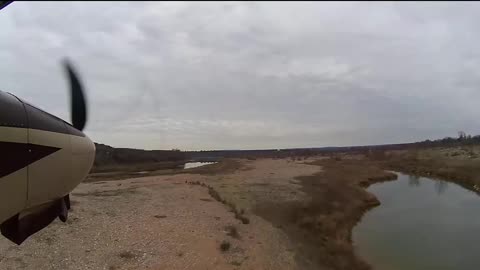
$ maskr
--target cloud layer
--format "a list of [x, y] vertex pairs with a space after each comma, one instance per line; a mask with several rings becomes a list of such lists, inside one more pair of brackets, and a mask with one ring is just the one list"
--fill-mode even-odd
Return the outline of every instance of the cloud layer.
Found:
[[479, 49], [480, 5], [475, 3], [356, 3], [230, 2], [226, 3], [96, 2], [87, 3], [73, 2], [15, 2], [0, 12], [0, 89], [11, 92], [64, 119], [69, 119], [66, 85], [59, 61], [67, 55], [77, 66], [87, 86], [91, 115], [86, 131], [94, 140], [116, 146], [156, 149], [243, 149], [391, 143], [455, 136], [459, 129], [473, 134], [480, 132], [476, 119], [480, 112], [480, 53]]

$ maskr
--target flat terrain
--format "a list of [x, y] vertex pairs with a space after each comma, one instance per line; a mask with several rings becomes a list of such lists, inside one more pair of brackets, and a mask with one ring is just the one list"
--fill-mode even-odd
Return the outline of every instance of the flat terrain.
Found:
[[460, 183], [475, 191], [480, 185], [479, 173], [480, 163], [478, 147], [464, 148], [439, 148], [419, 150], [377, 152], [358, 155], [335, 154], [323, 157], [268, 159], [228, 159], [216, 164], [185, 170], [156, 170], [139, 173], [134, 171], [98, 173], [93, 174], [72, 193], [72, 210], [66, 224], [57, 220], [48, 227], [30, 238], [19, 247], [4, 238], [0, 238], [0, 269], [308, 269], [368, 270], [371, 266], [356, 255], [350, 232], [367, 210], [380, 204], [375, 196], [363, 189], [374, 182], [394, 180], [396, 176], [386, 170], [395, 170], [413, 174], [433, 176]]
[[[317, 166], [292, 163], [283, 160], [266, 160], [255, 162], [245, 162], [243, 169], [214, 175], [186, 174], [155, 176], [115, 181], [84, 183], [74, 190], [72, 197], [73, 209], [66, 224], [57, 220], [48, 227], [30, 238], [19, 247], [4, 238], [0, 239], [0, 269], [296, 269], [294, 253], [290, 248], [287, 235], [262, 218], [251, 213], [247, 197], [244, 205], [243, 216], [248, 219], [248, 225], [236, 218], [230, 206], [217, 201], [210, 195], [207, 187], [190, 183], [196, 181], [213, 184], [222, 182], [248, 189], [263, 189], [266, 184], [276, 187], [297, 190], [299, 185], [289, 182], [296, 176], [315, 173], [321, 169]], [[230, 244], [226, 247], [221, 248], [222, 240]]]

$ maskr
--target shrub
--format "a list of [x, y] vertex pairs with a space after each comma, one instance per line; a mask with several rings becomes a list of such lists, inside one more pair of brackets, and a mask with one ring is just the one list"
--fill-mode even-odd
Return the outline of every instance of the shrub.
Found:
[[224, 240], [220, 245], [220, 250], [223, 252], [225, 252], [229, 250], [231, 245], [230, 244], [228, 241]]
[[225, 228], [227, 232], [227, 235], [232, 237], [236, 239], [240, 239], [240, 236], [236, 227], [235, 226], [229, 225], [230, 226], [226, 226]]

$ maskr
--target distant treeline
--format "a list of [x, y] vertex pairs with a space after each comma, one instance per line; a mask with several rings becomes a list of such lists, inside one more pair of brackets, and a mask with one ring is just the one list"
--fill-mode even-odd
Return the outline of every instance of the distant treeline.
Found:
[[427, 146], [456, 146], [467, 145], [480, 144], [480, 135], [468, 135], [464, 132], [460, 131], [458, 138], [448, 137], [441, 139], [433, 140], [427, 140], [415, 143], [418, 145]]
[[152, 163], [163, 162], [171, 162], [184, 161], [188, 159], [185, 152], [181, 152], [180, 150], [148, 150], [124, 148], [116, 148], [103, 144], [95, 143], [96, 149], [96, 155], [95, 159], [94, 166], [126, 165], [129, 164]]
[[471, 136], [459, 131], [459, 136], [456, 138], [450, 137], [434, 140], [428, 140], [412, 143], [392, 144], [357, 146], [335, 147], [305, 148], [281, 149], [249, 150], [219, 150], [197, 151], [181, 151], [176, 149], [170, 150], [148, 150], [124, 148], [116, 148], [103, 144], [96, 144], [96, 150], [95, 166], [123, 165], [130, 164], [148, 163], [202, 161], [202, 162], [215, 161], [225, 158], [279, 158], [299, 156], [309, 156], [342, 152], [357, 153], [362, 153], [374, 151], [397, 150], [426, 147], [471, 145], [476, 144], [480, 144], [480, 135]]
[[275, 157], [279, 158], [297, 156], [310, 156], [322, 154], [327, 154], [344, 152], [355, 153], [362, 153], [370, 151], [376, 151], [397, 150], [417, 148], [443, 146], [454, 146], [480, 144], [480, 135], [473, 136], [465, 134], [464, 132], [459, 132], [459, 137], [457, 138], [447, 137], [442, 139], [432, 140], [427, 140], [419, 142], [395, 144], [374, 145], [356, 146], [334, 147], [306, 148], [284, 149], [250, 150], [227, 150], [205, 151], [190, 151], [186, 152], [188, 157], [191, 159], [201, 161], [206, 161], [224, 158], [245, 158], [254, 157], [258, 158], [265, 157]]
[[192, 151], [186, 152], [188, 157], [193, 160], [200, 161], [210, 161], [225, 158], [281, 158], [299, 156], [304, 156], [304, 157], [322, 154], [341, 152], [360, 152], [379, 149], [386, 150], [403, 149], [414, 145], [410, 144], [390, 144], [388, 145], [358, 146], [338, 147], [305, 148], [285, 149], [250, 150], [227, 150], [205, 151]]

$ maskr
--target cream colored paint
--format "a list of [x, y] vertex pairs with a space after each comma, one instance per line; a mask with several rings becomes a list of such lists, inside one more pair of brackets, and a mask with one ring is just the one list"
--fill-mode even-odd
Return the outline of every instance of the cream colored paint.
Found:
[[28, 142], [28, 138], [27, 129], [23, 128], [7, 127], [2, 127], [4, 126], [0, 127], [0, 141], [6, 142], [21, 143], [26, 143]]
[[95, 145], [88, 137], [70, 136], [71, 144], [71, 156], [72, 160], [71, 167], [71, 173], [72, 177], [70, 182], [66, 182], [66, 188], [69, 192], [75, 188], [81, 181], [83, 181], [90, 171], [94, 161], [95, 157]]
[[71, 160], [72, 158], [70, 137], [71, 135], [32, 129], [28, 129], [29, 135], [29, 142], [33, 144], [49, 146], [60, 148], [60, 150], [41, 159], [33, 163], [28, 166], [29, 175], [28, 182], [28, 196], [27, 207], [30, 207], [48, 202], [66, 195], [66, 182], [70, 182], [72, 177], [71, 172]]
[[88, 174], [93, 164], [95, 156], [95, 147], [92, 141], [87, 137], [82, 137], [40, 130], [5, 127], [0, 127], [0, 141], [35, 144], [59, 148], [61, 149], [31, 164], [27, 167], [6, 176], [0, 178], [0, 223], [14, 215], [28, 209], [37, 207], [60, 198], [70, 193]]
[[45, 131], [29, 129], [29, 139], [30, 143], [44, 145], [60, 148], [62, 149], [48, 156], [29, 165], [28, 207], [41, 204], [63, 197], [72, 191], [87, 175], [92, 167], [95, 155], [95, 148], [93, 142], [87, 137], [83, 137]]
[[13, 216], [21, 211], [26, 207], [27, 195], [27, 168], [22, 169], [1, 178], [0, 179], [0, 223], [2, 223], [9, 218]]

